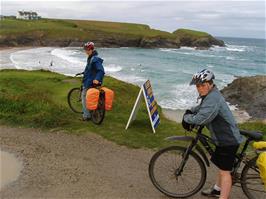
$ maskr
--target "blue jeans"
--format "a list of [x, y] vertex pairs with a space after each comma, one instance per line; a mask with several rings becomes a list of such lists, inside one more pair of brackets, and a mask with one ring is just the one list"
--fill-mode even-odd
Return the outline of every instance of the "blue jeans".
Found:
[[89, 111], [86, 107], [86, 96], [87, 90], [90, 88], [87, 88], [83, 87], [82, 94], [81, 93], [82, 97], [82, 104], [83, 118], [86, 119], [90, 118], [91, 116]]

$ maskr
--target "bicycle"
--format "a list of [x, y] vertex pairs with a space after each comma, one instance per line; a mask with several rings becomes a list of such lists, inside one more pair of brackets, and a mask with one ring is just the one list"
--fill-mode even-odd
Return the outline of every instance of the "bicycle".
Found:
[[[149, 164], [149, 176], [154, 186], [161, 192], [169, 197], [178, 198], [187, 198], [199, 192], [206, 182], [206, 175], [207, 173], [206, 166], [210, 166], [209, 160], [201, 146], [211, 155], [214, 151], [211, 146], [215, 145], [211, 138], [206, 135], [202, 134], [203, 125], [199, 127], [195, 128], [194, 127], [193, 132], [197, 129], [195, 137], [189, 136], [174, 136], [166, 138], [166, 140], [175, 141], [185, 141], [188, 143], [188, 147], [180, 146], [171, 146], [160, 150], [153, 155]], [[242, 131], [241, 129], [241, 134], [245, 136], [247, 139], [240, 153], [237, 153], [233, 169], [231, 173], [233, 181], [233, 185], [240, 183], [243, 191], [249, 199], [266, 199], [266, 191], [263, 186], [263, 183], [260, 177], [259, 170], [255, 163], [258, 156], [256, 156], [249, 160], [245, 152], [248, 146], [251, 141], [260, 141], [263, 137], [262, 133], [258, 132]], [[238, 172], [240, 166], [244, 166], [241, 173]], [[197, 144], [201, 142], [201, 145]]]
[[[80, 87], [72, 88], [68, 93], [67, 98], [68, 104], [70, 108], [73, 112], [82, 114], [83, 113], [82, 108], [82, 92], [83, 88], [82, 83], [82, 77], [81, 79], [81, 85]], [[96, 110], [90, 110], [91, 118], [92, 122], [98, 125], [99, 125], [103, 122], [105, 115], [105, 95], [104, 91], [99, 88], [101, 88], [100, 86], [96, 85], [94, 85], [95, 88], [100, 89], [100, 93], [99, 99], [98, 106]], [[74, 76], [76, 77], [85, 74], [83, 73], [78, 73]]]

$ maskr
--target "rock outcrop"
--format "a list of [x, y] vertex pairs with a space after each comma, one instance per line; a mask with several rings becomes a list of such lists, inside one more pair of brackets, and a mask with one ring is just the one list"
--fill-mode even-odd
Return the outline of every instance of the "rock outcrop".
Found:
[[180, 45], [183, 46], [194, 47], [197, 49], [207, 49], [213, 46], [214, 45], [221, 46], [225, 46], [224, 42], [221, 40], [215, 38], [209, 34], [204, 32], [196, 31], [185, 29], [179, 29], [173, 32], [180, 41]]
[[143, 38], [142, 38], [138, 47], [147, 48], [180, 48], [180, 40], [178, 39], [170, 39], [159, 37], [145, 37]]
[[228, 102], [234, 105], [236, 105], [240, 108], [246, 110], [249, 114], [251, 116], [255, 119], [266, 119], [266, 75], [260, 75], [262, 76], [242, 77], [236, 79], [230, 84], [221, 91], [225, 98]]

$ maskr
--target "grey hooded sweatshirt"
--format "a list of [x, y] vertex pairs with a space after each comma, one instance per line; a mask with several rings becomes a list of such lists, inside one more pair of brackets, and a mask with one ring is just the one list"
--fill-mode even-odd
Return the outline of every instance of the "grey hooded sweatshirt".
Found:
[[240, 133], [235, 120], [224, 98], [220, 92], [214, 84], [213, 89], [209, 92], [207, 96], [203, 97], [201, 103], [197, 106], [192, 108], [191, 110], [194, 114], [187, 114], [183, 117], [186, 123], [200, 125], [205, 125], [211, 133], [211, 137], [217, 146], [228, 146], [239, 145], [243, 141], [243, 137]]

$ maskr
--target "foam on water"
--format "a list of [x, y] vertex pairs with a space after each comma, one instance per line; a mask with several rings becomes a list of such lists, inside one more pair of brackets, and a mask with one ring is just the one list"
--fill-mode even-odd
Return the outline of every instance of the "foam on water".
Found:
[[74, 50], [63, 48], [56, 48], [51, 51], [51, 54], [60, 58], [74, 64], [78, 64], [80, 66], [84, 66], [84, 64], [79, 58], [75, 57], [74, 56], [80, 53], [76, 50]]
[[230, 51], [241, 52], [242, 52], [246, 51], [247, 47], [247, 46], [232, 45], [227, 44], [226, 47], [227, 45], [226, 50]]
[[169, 95], [162, 97], [164, 96], [159, 96], [159, 99], [162, 98], [159, 102], [159, 103], [163, 108], [172, 109], [174, 110], [179, 109], [184, 110], [196, 105], [197, 104], [197, 100], [196, 100], [198, 96], [197, 92], [194, 86], [190, 86], [187, 84], [180, 84], [178, 85], [173, 85], [170, 89]]
[[110, 73], [118, 72], [122, 70], [122, 67], [118, 65], [114, 64], [109, 64], [105, 66], [105, 68], [104, 66], [105, 72]]

